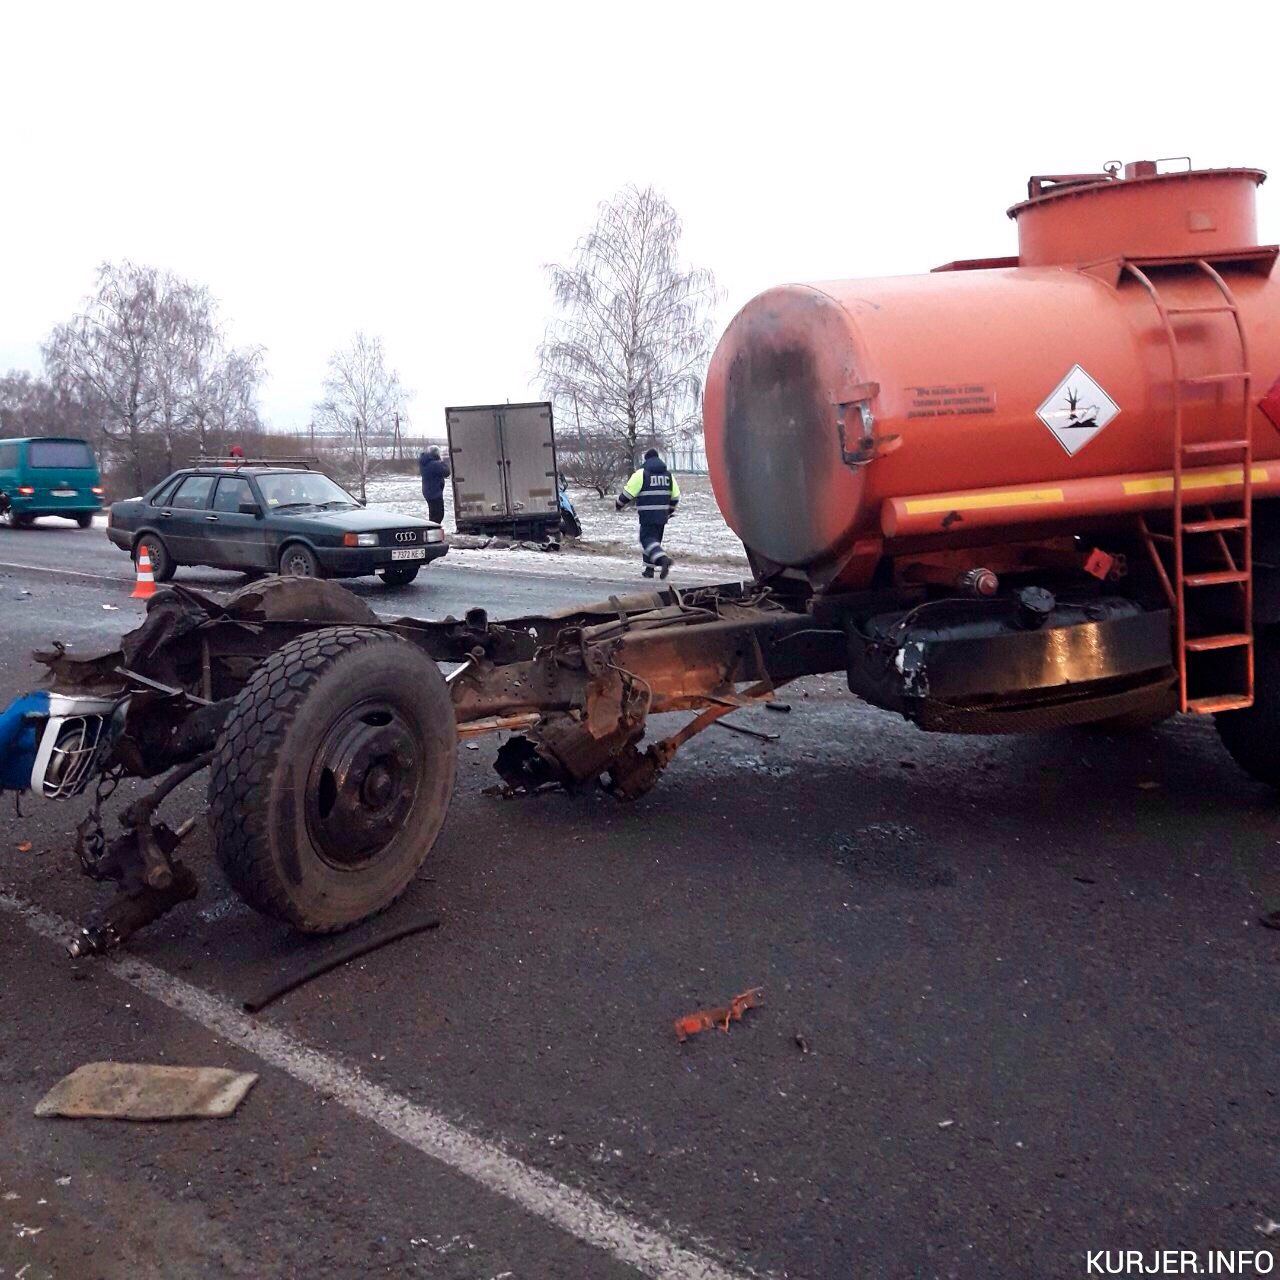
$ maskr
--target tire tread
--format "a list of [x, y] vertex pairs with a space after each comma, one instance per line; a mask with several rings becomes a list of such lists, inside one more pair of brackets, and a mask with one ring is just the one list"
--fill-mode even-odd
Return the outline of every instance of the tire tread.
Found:
[[[230, 884], [249, 905], [264, 914], [311, 933], [336, 933], [362, 921], [326, 924], [304, 918], [293, 903], [287, 888], [276, 872], [268, 852], [268, 806], [262, 793], [276, 770], [287, 729], [313, 685], [337, 657], [373, 642], [384, 643], [390, 636], [400, 643], [409, 643], [383, 630], [357, 626], [334, 626], [307, 633], [285, 644], [257, 667], [237, 697], [222, 730], [211, 767], [208, 796], [215, 854]], [[365, 921], [391, 906], [394, 898], [360, 919]]]

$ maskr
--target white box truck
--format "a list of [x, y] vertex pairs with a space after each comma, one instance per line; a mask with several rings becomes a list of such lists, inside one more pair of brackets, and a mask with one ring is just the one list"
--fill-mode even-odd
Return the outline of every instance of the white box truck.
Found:
[[552, 407], [548, 402], [446, 408], [446, 418], [457, 532], [539, 539], [556, 534], [561, 525], [557, 489], [557, 468]]

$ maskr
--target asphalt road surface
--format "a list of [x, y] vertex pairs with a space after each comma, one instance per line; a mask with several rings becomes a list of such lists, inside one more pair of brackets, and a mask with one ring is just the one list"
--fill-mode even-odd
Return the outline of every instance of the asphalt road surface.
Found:
[[[493, 551], [494, 568], [481, 571], [452, 562], [448, 556], [421, 569], [413, 584], [391, 590], [375, 577], [348, 580], [348, 586], [387, 616], [406, 615], [439, 618], [475, 605], [512, 615], [546, 609], [548, 605], [600, 599], [621, 588], [642, 589], [638, 551], [635, 575], [624, 578], [595, 576], [589, 557], [571, 557], [582, 562], [582, 572], [534, 575], [520, 569], [502, 567], [503, 552]], [[0, 524], [0, 575], [22, 573], [23, 569], [59, 570], [68, 581], [126, 583], [126, 593], [135, 580], [130, 555], [109, 543], [101, 527], [83, 532], [64, 520], [46, 520], [27, 530], [12, 530]], [[208, 568], [178, 568], [175, 581], [200, 590], [232, 590], [246, 581], [243, 574]], [[699, 581], [707, 581], [707, 570], [699, 566]]]
[[[1206, 721], [1185, 719], [1127, 737], [1080, 731], [1022, 738], [934, 738], [852, 700], [833, 678], [795, 686], [791, 713], [734, 713], [738, 722], [781, 735], [773, 744], [709, 730], [683, 750], [656, 791], [631, 807], [596, 792], [507, 801], [487, 795], [493, 742], [460, 751], [459, 790], [439, 844], [406, 898], [368, 930], [437, 915], [442, 926], [327, 974], [250, 1019], [239, 1004], [270, 981], [350, 940], [302, 940], [241, 906], [222, 883], [203, 834], [185, 846], [202, 894], [135, 939], [118, 961], [71, 962], [58, 943], [108, 892], [75, 874], [69, 837], [83, 804], [29, 804], [0, 818], [0, 1277], [338, 1276], [527, 1277], [1077, 1277], [1097, 1249], [1275, 1250], [1265, 1226], [1280, 1215], [1280, 935], [1257, 924], [1280, 901], [1280, 824], [1275, 796], [1237, 771]], [[0, 531], [0, 704], [38, 681], [28, 650], [58, 636], [86, 654], [137, 622], [125, 558], [88, 533]], [[233, 1119], [166, 1124], [35, 1120], [32, 1106], [65, 1072], [98, 1059], [235, 1066], [262, 1076]], [[512, 613], [605, 594], [627, 584], [457, 571], [444, 561], [404, 592], [358, 586], [378, 608], [433, 617], [474, 604]], [[765, 1001], [738, 1023], [676, 1043], [671, 1019], [758, 985]], [[203, 811], [199, 779], [165, 802], [165, 817]], [[179, 573], [195, 586], [236, 585], [234, 575]]]

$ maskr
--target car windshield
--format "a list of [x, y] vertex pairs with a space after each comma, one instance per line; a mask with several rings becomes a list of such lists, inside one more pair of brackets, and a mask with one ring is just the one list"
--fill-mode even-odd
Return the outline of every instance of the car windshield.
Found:
[[319, 507], [329, 509], [353, 508], [360, 506], [353, 497], [328, 477], [318, 472], [295, 472], [258, 475], [257, 480], [264, 502], [269, 510], [303, 507]]

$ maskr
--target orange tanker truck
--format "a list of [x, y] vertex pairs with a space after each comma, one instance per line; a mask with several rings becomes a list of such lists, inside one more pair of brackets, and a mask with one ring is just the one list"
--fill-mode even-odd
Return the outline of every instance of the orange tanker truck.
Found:
[[[219, 600], [184, 589], [157, 592], [144, 625], [99, 659], [47, 653], [54, 692], [28, 695], [0, 715], [0, 785], [62, 800], [98, 781], [77, 851], [88, 874], [117, 881], [121, 892], [72, 943], [77, 953], [105, 950], [197, 890], [176, 852], [183, 835], [155, 818], [175, 785], [206, 767], [213, 848], [230, 883], [252, 907], [307, 931], [337, 930], [390, 904], [416, 873], [446, 818], [459, 739], [504, 730], [495, 766], [512, 791], [600, 783], [623, 800], [645, 794], [685, 741], [731, 711], [769, 699], [791, 679], [845, 671], [851, 691], [930, 730], [990, 734], [1094, 722], [1149, 723], [1180, 710], [1213, 715], [1231, 755], [1256, 778], [1280, 786], [1280, 288], [1276, 246], [1258, 245], [1254, 202], [1264, 174], [1248, 168], [1167, 171], [1143, 161], [1093, 174], [1032, 177], [1027, 198], [1008, 211], [1019, 231], [1016, 257], [956, 262], [919, 276], [784, 286], [755, 297], [731, 321], [712, 358], [703, 400], [707, 453], [719, 506], [749, 552], [754, 581], [686, 590], [671, 586], [541, 615], [491, 621], [482, 609], [435, 622], [381, 619], [336, 583], [270, 578]], [[165, 778], [123, 812], [124, 834], [107, 841], [99, 808], [112, 780], [124, 775]]]
[[1276, 785], [1280, 771], [1271, 743], [1280, 706], [1280, 599], [1273, 567], [1280, 559], [1280, 288], [1275, 247], [1257, 244], [1256, 194], [1266, 175], [1250, 168], [1161, 171], [1153, 161], [1097, 173], [1032, 177], [1026, 199], [1007, 210], [1019, 233], [1016, 257], [952, 262], [925, 275], [784, 286], [757, 296], [733, 318], [714, 355], [706, 386], [704, 420], [711, 475], [720, 508], [747, 548], [759, 580], [803, 596], [847, 630], [849, 687], [874, 703], [900, 710], [926, 728], [989, 731], [1194, 711], [1216, 714], [1223, 740], [1244, 769]]

